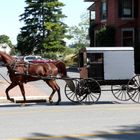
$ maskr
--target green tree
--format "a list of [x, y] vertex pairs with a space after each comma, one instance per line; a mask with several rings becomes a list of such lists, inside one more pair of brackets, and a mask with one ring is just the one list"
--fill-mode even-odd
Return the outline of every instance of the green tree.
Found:
[[80, 48], [89, 46], [88, 34], [89, 24], [88, 16], [85, 12], [82, 16], [81, 14], [81, 22], [77, 25], [79, 26], [71, 26], [69, 29], [69, 36], [71, 36], [70, 40], [71, 42], [70, 47], [77, 48], [79, 50]]
[[116, 31], [115, 27], [110, 26], [106, 26], [102, 28], [96, 33], [96, 42], [97, 46], [115, 46], [115, 37]]
[[63, 3], [58, 1], [59, 0], [26, 0], [26, 5], [24, 13], [21, 15], [19, 16], [21, 17], [20, 20], [25, 22], [25, 26], [21, 28], [21, 32], [18, 36], [18, 41], [17, 48], [25, 53], [38, 52], [52, 51], [53, 52], [60, 51], [64, 50], [65, 44], [63, 40], [66, 36], [66, 34], [65, 36], [67, 26], [62, 22], [62, 19], [66, 16], [64, 15], [63, 15], [61, 10], [64, 5]]
[[18, 44], [17, 45], [17, 49], [20, 51], [21, 55], [30, 54], [31, 54], [32, 51], [33, 53], [34, 48], [33, 44], [34, 44], [33, 40], [35, 39], [32, 39], [32, 35], [31, 37], [27, 35], [27, 33], [26, 32], [22, 32], [22, 34], [20, 34], [17, 36], [17, 40]]
[[9, 47], [13, 48], [12, 42], [11, 42], [10, 38], [6, 35], [0, 35], [0, 43], [6, 43], [10, 46]]

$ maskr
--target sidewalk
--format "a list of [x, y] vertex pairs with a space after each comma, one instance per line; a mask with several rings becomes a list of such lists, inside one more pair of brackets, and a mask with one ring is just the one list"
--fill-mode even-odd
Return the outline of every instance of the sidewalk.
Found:
[[[48, 95], [45, 93], [41, 91], [36, 87], [29, 83], [25, 84], [24, 83], [25, 90], [25, 94], [28, 101], [32, 102], [36, 101], [34, 102], [38, 101], [39, 102], [44, 101], [48, 99]], [[6, 89], [9, 85], [9, 83], [8, 83], [4, 80], [0, 80], [0, 103], [7, 103], [5, 102], [9, 103], [10, 101], [7, 100], [5, 91]], [[23, 98], [20, 90], [18, 86], [16, 87], [11, 90], [10, 91], [9, 93], [10, 97], [14, 98], [15, 100], [16, 102], [16, 100], [20, 101], [24, 99]]]

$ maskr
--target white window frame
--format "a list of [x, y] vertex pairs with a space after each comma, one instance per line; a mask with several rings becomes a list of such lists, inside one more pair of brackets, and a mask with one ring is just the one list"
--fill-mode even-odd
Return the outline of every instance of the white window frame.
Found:
[[[124, 41], [123, 36], [123, 32], [128, 31], [132, 31], [133, 33], [133, 43], [135, 40], [134, 36], [135, 38], [135, 32], [134, 28], [122, 28], [121, 33], [121, 44], [123, 47], [123, 39]], [[126, 47], [126, 46], [125, 45], [125, 47]]]
[[[134, 19], [134, 0], [132, 0], [132, 16], [128, 17], [123, 16], [123, 13], [121, 19], [123, 20], [124, 18], [124, 20], [128, 19], [129, 20]], [[123, 9], [122, 10], [123, 12]]]
[[[107, 4], [107, 0], [101, 0], [101, 9], [100, 13], [101, 11], [101, 21], [106, 21], [107, 19], [108, 11]], [[106, 18], [103, 18], [102, 14], [103, 16], [103, 11], [104, 11], [102, 6], [104, 6], [102, 4], [105, 3], [106, 3]]]

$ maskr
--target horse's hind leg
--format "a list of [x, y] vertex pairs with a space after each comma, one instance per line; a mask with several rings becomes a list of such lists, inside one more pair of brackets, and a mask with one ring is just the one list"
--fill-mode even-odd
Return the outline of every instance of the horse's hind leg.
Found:
[[54, 83], [56, 83], [55, 86], [57, 90], [58, 95], [58, 99], [57, 103], [58, 105], [60, 101], [61, 103], [61, 99], [60, 88], [56, 82]]
[[15, 83], [11, 83], [9, 87], [7, 88], [5, 92], [6, 92], [7, 101], [8, 100], [9, 100], [13, 102], [14, 102], [14, 99], [12, 98], [10, 98], [9, 94], [9, 90], [10, 90], [16, 86], [18, 85]]
[[53, 90], [50, 96], [49, 97], [49, 102], [52, 103], [53, 103], [53, 100], [52, 99], [56, 91], [58, 92], [58, 102], [57, 100], [56, 104], [60, 104], [59, 103], [61, 100], [60, 89], [55, 80], [49, 80], [45, 82], [53, 89], [51, 90]]
[[23, 83], [19, 83], [19, 85], [23, 98], [25, 104], [26, 102], [25, 91]]

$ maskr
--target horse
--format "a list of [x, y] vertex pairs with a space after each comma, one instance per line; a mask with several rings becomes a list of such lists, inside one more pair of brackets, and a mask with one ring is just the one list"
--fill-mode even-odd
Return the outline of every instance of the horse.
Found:
[[14, 88], [14, 87], [19, 86], [21, 92], [23, 97], [23, 104], [25, 104], [27, 102], [25, 94], [24, 84], [28, 82], [40, 80], [42, 80], [48, 84], [52, 89], [52, 92], [50, 96], [49, 97], [49, 102], [52, 103], [53, 103], [53, 99], [52, 101], [53, 96], [57, 91], [58, 95], [58, 99], [56, 103], [57, 104], [59, 104], [61, 100], [60, 89], [59, 85], [57, 83], [55, 78], [51, 78], [51, 77], [55, 77], [60, 74], [61, 76], [61, 78], [66, 77], [67, 77], [67, 73], [65, 64], [61, 61], [56, 61], [53, 63], [32, 63], [27, 63], [23, 61], [18, 61], [10, 55], [0, 51], [0, 60], [4, 62], [4, 63], [7, 68], [9, 75], [9, 77], [11, 81], [10, 85], [6, 88], [5, 92], [6, 94], [7, 100], [11, 100], [9, 101], [14, 102], [14, 99], [9, 97], [9, 91]]

